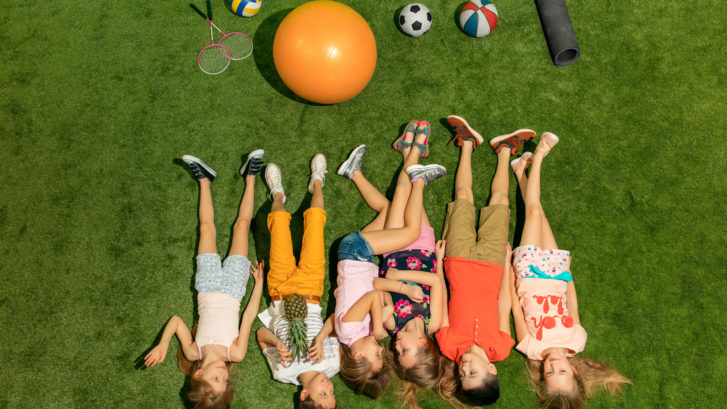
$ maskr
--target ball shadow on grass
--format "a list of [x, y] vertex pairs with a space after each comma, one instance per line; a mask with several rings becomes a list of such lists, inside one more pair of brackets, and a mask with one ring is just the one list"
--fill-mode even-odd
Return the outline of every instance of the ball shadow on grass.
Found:
[[313, 103], [302, 98], [297, 95], [288, 88], [279, 75], [274, 64], [273, 53], [273, 44], [276, 32], [282, 21], [293, 9], [285, 9], [271, 15], [262, 22], [253, 36], [254, 46], [254, 58], [256, 66], [265, 80], [271, 87], [284, 96], [295, 101], [308, 105], [318, 106], [319, 104]]

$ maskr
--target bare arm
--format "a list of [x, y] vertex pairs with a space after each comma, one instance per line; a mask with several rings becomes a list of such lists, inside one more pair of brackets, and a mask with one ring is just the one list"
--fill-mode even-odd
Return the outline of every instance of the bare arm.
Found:
[[405, 295], [415, 302], [421, 302], [423, 298], [423, 293], [420, 287], [416, 285], [410, 285], [394, 279], [376, 277], [373, 282], [373, 289], [386, 292], [396, 292]]
[[174, 315], [169, 320], [166, 325], [159, 343], [145, 356], [145, 366], [151, 367], [161, 363], [165, 359], [172, 336], [176, 335], [185, 356], [188, 360], [193, 361], [199, 360], [199, 353], [196, 342], [193, 339], [190, 330], [180, 317]]
[[449, 326], [448, 309], [448, 290], [446, 284], [444, 273], [443, 260], [445, 254], [446, 240], [438, 240], [435, 246], [435, 253], [437, 258], [437, 262], [435, 272], [440, 280], [440, 286], [442, 297], [440, 302], [442, 315], [440, 328]]
[[575, 286], [573, 281], [569, 281], [567, 285], [566, 298], [566, 304], [570, 314], [573, 319], [575, 324], [580, 325], [580, 321], [578, 307], [577, 296]]
[[287, 367], [287, 364], [293, 360], [292, 355], [285, 344], [278, 338], [266, 327], [260, 327], [256, 334], [257, 341], [262, 350], [272, 347], [276, 349], [283, 367]]
[[508, 242], [503, 275], [499, 292], [498, 305], [498, 311], [499, 327], [500, 331], [504, 332], [511, 336], [510, 323], [510, 315], [512, 304], [511, 293], [512, 281], [514, 280], [513, 273], [511, 270], [511, 258], [512, 250]]
[[314, 339], [313, 343], [310, 348], [308, 352], [308, 357], [309, 361], [318, 363], [322, 361], [325, 357], [323, 351], [323, 344], [325, 340], [330, 334], [334, 333], [334, 327], [333, 322], [334, 316], [332, 313], [328, 318], [319, 332]]
[[247, 352], [250, 333], [252, 324], [256, 318], [259, 308], [264, 280], [263, 276], [264, 266], [264, 261], [259, 261], [255, 266], [251, 266], [251, 274], [254, 278], [255, 284], [251, 295], [242, 317], [238, 336], [230, 347], [230, 357], [233, 362], [241, 362], [244, 358]]
[[[442, 300], [444, 296], [442, 289], [444, 285], [440, 277], [437, 273], [433, 274], [429, 272], [425, 272], [413, 270], [399, 270], [391, 267], [387, 272], [387, 278], [416, 282], [422, 285], [426, 285], [430, 287], [430, 300], [429, 304], [430, 316], [430, 321], [428, 331], [430, 334], [435, 332], [442, 326], [442, 316], [443, 312], [442, 305]], [[441, 263], [438, 263], [437, 269]]]
[[518, 343], [528, 334], [527, 324], [526, 324], [520, 301], [517, 293], [514, 276], [510, 283], [512, 306], [512, 312], [514, 325], [517, 339]]

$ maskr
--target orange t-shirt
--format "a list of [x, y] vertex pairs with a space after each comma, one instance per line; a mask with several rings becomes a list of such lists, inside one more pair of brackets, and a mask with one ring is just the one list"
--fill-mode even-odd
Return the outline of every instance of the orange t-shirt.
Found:
[[515, 343], [510, 335], [499, 330], [498, 303], [500, 285], [504, 269], [500, 265], [482, 261], [476, 261], [458, 257], [446, 257], [444, 261], [445, 272], [449, 283], [449, 326], [440, 328], [435, 336], [442, 354], [458, 363], [463, 355], [471, 346], [476, 344], [484, 350], [492, 363], [506, 359]]

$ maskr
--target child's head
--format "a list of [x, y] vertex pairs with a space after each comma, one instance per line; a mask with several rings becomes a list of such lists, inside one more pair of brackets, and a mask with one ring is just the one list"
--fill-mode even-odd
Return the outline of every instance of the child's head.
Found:
[[341, 352], [340, 373], [344, 383], [356, 393], [365, 395], [374, 399], [378, 398], [389, 383], [391, 379], [393, 371], [389, 365], [383, 362], [383, 355], [385, 352], [382, 346], [377, 342], [373, 336], [367, 336], [357, 340], [349, 346], [341, 343]]
[[298, 378], [301, 383], [302, 389], [300, 393], [300, 409], [331, 409], [338, 408], [336, 401], [333, 385], [325, 372], [310, 371], [298, 376]]
[[184, 389], [186, 398], [193, 408], [213, 408], [225, 409], [230, 407], [232, 403], [234, 395], [234, 388], [229, 378], [232, 364], [228, 362], [220, 361], [211, 362], [203, 366], [201, 361], [190, 361], [185, 358], [181, 347], [178, 347], [178, 363], [181, 371], [188, 376]]
[[234, 395], [234, 388], [229, 380], [229, 375], [232, 364], [219, 361], [203, 366], [201, 361], [194, 361], [191, 366], [185, 394], [188, 401], [195, 408], [225, 409], [230, 407], [232, 403]]
[[460, 363], [457, 368], [457, 374], [459, 382], [456, 395], [459, 400], [464, 403], [475, 406], [488, 405], [494, 403], [499, 397], [499, 381], [496, 367], [490, 361], [483, 349], [477, 346], [471, 346], [462, 357]]
[[409, 407], [417, 408], [416, 395], [421, 389], [435, 388], [440, 379], [442, 357], [434, 341], [427, 336], [413, 337], [411, 333], [399, 332], [395, 342], [391, 344], [393, 358], [392, 365], [398, 377], [402, 380], [404, 400]]
[[544, 355], [544, 361], [530, 361], [529, 370], [540, 407], [547, 408], [570, 409], [579, 409], [585, 406], [586, 399], [600, 387], [608, 390], [613, 397], [619, 392], [622, 384], [632, 382], [614, 369], [594, 360], [576, 357], [567, 358], [563, 351], [555, 351]]

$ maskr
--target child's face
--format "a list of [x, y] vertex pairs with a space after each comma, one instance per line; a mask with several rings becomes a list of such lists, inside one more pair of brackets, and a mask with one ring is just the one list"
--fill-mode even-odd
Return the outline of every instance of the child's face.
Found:
[[301, 392], [301, 399], [304, 400], [309, 397], [314, 401], [316, 405], [326, 408], [335, 408], [336, 402], [333, 385], [325, 372], [321, 372], [305, 383]]
[[407, 331], [402, 331], [396, 334], [395, 348], [397, 352], [399, 364], [406, 369], [414, 367], [418, 363], [417, 354], [419, 349], [423, 347], [426, 340], [419, 334]]
[[358, 361], [361, 359], [365, 359], [370, 363], [372, 371], [378, 373], [383, 366], [382, 353], [383, 348], [375, 339], [371, 334], [370, 336], [364, 337], [354, 342], [350, 347], [351, 351], [354, 355], [354, 359]]
[[497, 375], [497, 371], [495, 367], [489, 360], [485, 352], [480, 347], [473, 345], [462, 357], [459, 367], [459, 374], [462, 388], [468, 390], [476, 388], [482, 385], [488, 374]]
[[214, 361], [199, 369], [194, 375], [197, 378], [208, 382], [215, 394], [224, 393], [228, 387], [229, 381], [229, 373], [224, 361]]
[[564, 353], [557, 351], [544, 356], [543, 367], [543, 373], [546, 384], [551, 391], [558, 392], [566, 392], [573, 391], [575, 387], [575, 375], [577, 371], [570, 363]]

